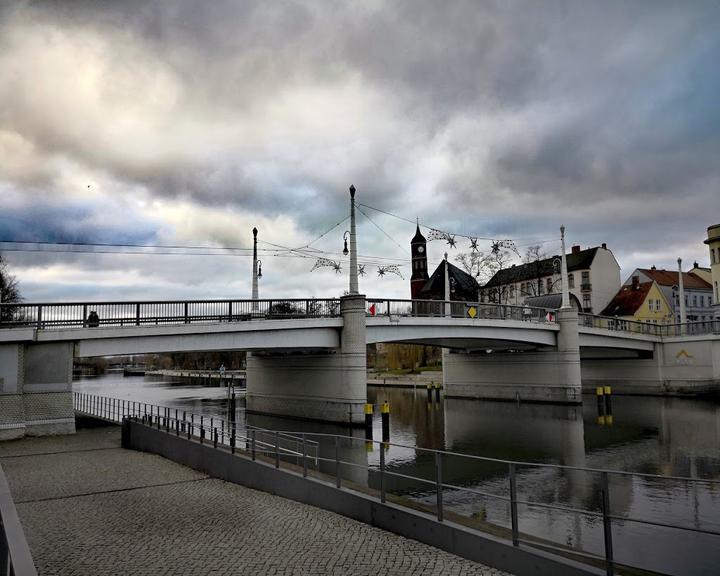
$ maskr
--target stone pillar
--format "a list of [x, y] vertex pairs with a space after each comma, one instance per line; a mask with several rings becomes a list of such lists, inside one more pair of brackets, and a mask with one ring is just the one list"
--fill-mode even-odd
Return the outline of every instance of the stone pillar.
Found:
[[557, 356], [559, 383], [569, 391], [575, 390], [577, 399], [581, 399], [582, 388], [581, 383], [581, 373], [578, 316], [577, 310], [573, 308], [563, 308], [557, 311], [557, 322], [560, 327], [557, 337]]
[[247, 412], [307, 419], [357, 426], [364, 425], [364, 406], [367, 396], [366, 369], [365, 295], [349, 295], [341, 299], [341, 311], [343, 318], [343, 326], [341, 330], [340, 348], [310, 353], [294, 352], [248, 353], [247, 364]]
[[471, 352], [443, 350], [443, 374], [446, 396], [485, 399], [575, 404], [582, 404], [582, 396], [579, 342], [578, 315], [574, 308], [559, 310], [557, 316], [559, 327], [556, 348], [518, 351]]
[[72, 398], [72, 382], [73, 342], [60, 342], [58, 343], [11, 343], [0, 345], [0, 439], [18, 438], [24, 435], [37, 435], [70, 434], [75, 432], [75, 422]]
[[22, 394], [23, 363], [24, 345], [16, 343], [7, 343], [0, 345], [0, 440], [19, 438], [25, 435], [25, 419]]

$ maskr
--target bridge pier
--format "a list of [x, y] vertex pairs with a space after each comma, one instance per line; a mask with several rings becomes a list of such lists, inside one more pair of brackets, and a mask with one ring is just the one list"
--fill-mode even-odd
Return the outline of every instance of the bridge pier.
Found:
[[32, 435], [70, 434], [75, 432], [75, 422], [72, 401], [72, 378], [73, 342], [60, 342], [56, 343], [0, 343], [0, 440]]
[[515, 351], [470, 352], [443, 350], [443, 373], [446, 396], [502, 400], [578, 404], [582, 403], [579, 336], [577, 318], [577, 312], [573, 309], [560, 309], [556, 315], [560, 329], [557, 334], [557, 344], [555, 348]]
[[350, 295], [341, 298], [341, 312], [343, 319], [339, 348], [321, 352], [304, 353], [279, 352], [249, 353], [247, 359], [247, 411], [254, 413], [318, 420], [355, 426], [364, 425], [364, 406], [367, 396], [366, 369], [365, 295]]

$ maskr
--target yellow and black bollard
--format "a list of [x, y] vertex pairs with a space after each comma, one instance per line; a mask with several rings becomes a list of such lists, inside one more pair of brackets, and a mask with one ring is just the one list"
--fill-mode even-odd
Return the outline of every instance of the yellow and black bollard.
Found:
[[612, 388], [609, 386], [604, 386], [604, 392], [605, 418], [606, 424], [610, 425], [613, 423], [612, 406]]
[[597, 404], [598, 416], [597, 418], [598, 424], [603, 425], [605, 424], [605, 409], [604, 390], [604, 386], [597, 386], [596, 389]]
[[373, 404], [367, 403], [365, 405], [365, 435], [367, 440], [372, 440], [373, 436], [372, 422], [373, 418]]
[[441, 386], [438, 382], [438, 384], [435, 384], [435, 399], [438, 403], [440, 400], [440, 392]]
[[382, 404], [381, 409], [382, 433], [382, 438], [383, 442], [389, 442], [390, 434], [390, 404], [386, 401]]

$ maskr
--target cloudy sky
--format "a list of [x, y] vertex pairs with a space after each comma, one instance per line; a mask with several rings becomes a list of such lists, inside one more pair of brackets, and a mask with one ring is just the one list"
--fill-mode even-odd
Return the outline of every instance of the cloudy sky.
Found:
[[[327, 268], [310, 272], [315, 259], [270, 252], [273, 246], [315, 248], [329, 258], [340, 259], [346, 222], [317, 238], [348, 216], [350, 183], [370, 220], [358, 213], [359, 249], [370, 273], [361, 279], [361, 292], [409, 298], [409, 244], [415, 221], [450, 232], [488, 238], [513, 238], [520, 248], [541, 241], [548, 255], [559, 252], [558, 226], [566, 224], [569, 244], [592, 246], [607, 241], [627, 276], [635, 266], [674, 267], [677, 257], [709, 265], [704, 232], [720, 220], [720, 11], [718, 2], [449, 1], [336, 1], [16, 2], [0, 1], [0, 240], [46, 242], [42, 245], [0, 244], [27, 300], [250, 297], [251, 261], [246, 250], [217, 256], [213, 250], [141, 249], [155, 254], [118, 254], [119, 247], [71, 248], [83, 252], [56, 252], [59, 243], [251, 248], [253, 225], [260, 230], [263, 266], [261, 297], [336, 296], [347, 287], [346, 263], [340, 275]], [[455, 250], [438, 240], [429, 245], [431, 264], [469, 248], [462, 239]], [[404, 278], [377, 275], [377, 263], [404, 265]]]

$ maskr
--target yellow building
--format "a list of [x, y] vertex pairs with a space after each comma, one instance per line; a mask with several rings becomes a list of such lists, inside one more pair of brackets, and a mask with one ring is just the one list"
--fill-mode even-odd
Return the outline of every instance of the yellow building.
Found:
[[656, 281], [640, 282], [638, 276], [633, 276], [631, 284], [623, 286], [602, 312], [601, 315], [615, 317], [621, 320], [642, 322], [650, 324], [669, 324], [673, 322], [673, 310]]

